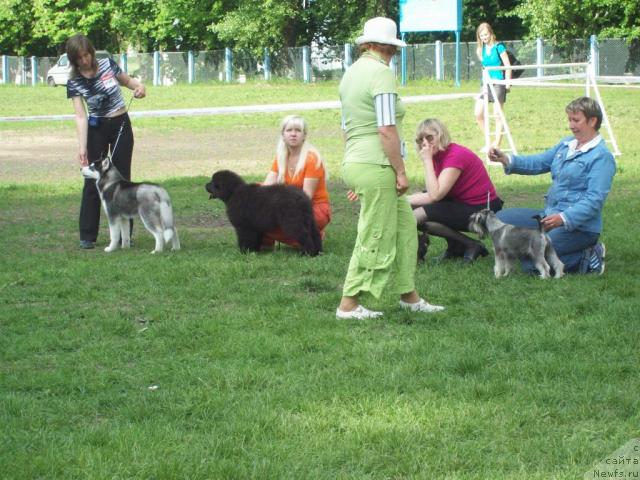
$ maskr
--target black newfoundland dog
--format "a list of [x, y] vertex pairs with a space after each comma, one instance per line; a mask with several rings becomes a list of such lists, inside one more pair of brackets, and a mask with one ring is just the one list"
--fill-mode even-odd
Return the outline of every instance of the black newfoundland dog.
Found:
[[211, 180], [205, 187], [210, 194], [210, 198], [218, 198], [225, 203], [227, 215], [237, 234], [239, 248], [243, 252], [260, 250], [263, 235], [279, 226], [286, 236], [296, 240], [300, 244], [302, 253], [306, 255], [317, 256], [323, 249], [320, 235], [314, 219], [311, 201], [303, 191], [293, 187], [280, 184], [276, 185], [263, 186], [256, 184], [248, 184], [237, 174], [227, 169], [213, 173]]

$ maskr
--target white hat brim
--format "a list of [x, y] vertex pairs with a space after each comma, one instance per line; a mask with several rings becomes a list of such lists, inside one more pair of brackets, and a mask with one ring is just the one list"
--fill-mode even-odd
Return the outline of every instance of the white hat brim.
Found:
[[356, 44], [360, 45], [364, 43], [368, 43], [370, 42], [389, 45], [393, 45], [399, 47], [406, 47], [407, 45], [403, 40], [397, 39], [383, 38], [370, 35], [362, 35], [356, 39]]

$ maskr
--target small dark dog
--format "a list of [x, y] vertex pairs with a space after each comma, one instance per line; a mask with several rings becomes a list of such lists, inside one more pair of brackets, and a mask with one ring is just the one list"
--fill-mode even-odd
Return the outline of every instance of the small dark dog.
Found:
[[210, 194], [210, 198], [218, 198], [225, 203], [227, 215], [237, 234], [239, 248], [243, 252], [260, 250], [264, 233], [280, 227], [287, 237], [294, 239], [300, 244], [302, 253], [311, 256], [317, 256], [322, 250], [322, 241], [314, 218], [311, 201], [303, 191], [294, 187], [280, 184], [276, 185], [263, 186], [256, 184], [248, 184], [237, 174], [227, 169], [215, 173], [205, 187]]
[[558, 257], [549, 239], [542, 230], [539, 216], [538, 219], [538, 229], [523, 228], [507, 224], [499, 220], [492, 210], [485, 209], [470, 216], [469, 230], [478, 234], [481, 239], [488, 235], [492, 238], [495, 256], [494, 274], [496, 278], [508, 275], [514, 268], [517, 261], [520, 257], [528, 257], [532, 259], [536, 268], [540, 273], [542, 278], [550, 278], [550, 268], [554, 269], [554, 277], [558, 278], [564, 276], [564, 265]]

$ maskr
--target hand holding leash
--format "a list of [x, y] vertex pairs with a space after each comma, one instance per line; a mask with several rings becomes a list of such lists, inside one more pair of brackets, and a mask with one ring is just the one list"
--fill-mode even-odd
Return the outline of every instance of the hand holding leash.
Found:
[[146, 90], [145, 86], [141, 83], [133, 90], [133, 97], [136, 98], [140, 99], [145, 97], [146, 95]]

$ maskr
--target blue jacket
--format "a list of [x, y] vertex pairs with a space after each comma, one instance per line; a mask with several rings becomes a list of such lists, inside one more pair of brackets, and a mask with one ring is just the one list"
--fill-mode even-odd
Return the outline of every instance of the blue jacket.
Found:
[[576, 151], [568, 159], [569, 143], [575, 138], [571, 136], [563, 139], [555, 146], [540, 154], [525, 156], [512, 155], [510, 166], [505, 168], [505, 174], [516, 173], [526, 175], [533, 175], [551, 172], [552, 183], [546, 195], [544, 212], [545, 216], [561, 213], [565, 222], [565, 228], [570, 231], [575, 230], [600, 233], [602, 229], [602, 209], [611, 187], [616, 168], [614, 157], [607, 148], [604, 140], [586, 152]]

